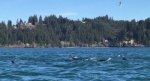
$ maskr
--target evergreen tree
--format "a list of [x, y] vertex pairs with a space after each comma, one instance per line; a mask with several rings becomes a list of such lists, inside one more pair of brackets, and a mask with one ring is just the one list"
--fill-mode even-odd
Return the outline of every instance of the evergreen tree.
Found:
[[12, 27], [12, 21], [10, 20], [8, 20], [7, 25], [7, 27]]

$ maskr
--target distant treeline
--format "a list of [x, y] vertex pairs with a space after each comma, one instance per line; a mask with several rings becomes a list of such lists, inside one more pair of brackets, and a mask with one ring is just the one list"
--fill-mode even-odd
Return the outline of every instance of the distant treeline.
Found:
[[150, 18], [143, 20], [138, 21], [134, 20], [128, 21], [121, 20], [117, 21], [118, 20], [113, 20], [113, 18], [106, 16], [97, 17], [92, 19], [88, 18], [83, 18], [81, 22], [81, 20], [72, 20], [65, 18], [61, 16], [57, 17], [54, 15], [47, 16], [43, 19], [41, 15], [39, 18], [35, 15], [29, 17], [28, 22], [21, 19], [17, 21], [16, 25], [12, 25], [12, 21], [10, 20], [6, 23], [2, 21], [0, 24], [0, 45], [7, 45], [20, 44], [22, 43], [27, 44], [27, 43], [31, 45], [36, 44], [37, 46], [52, 47], [74, 47], [79, 46], [77, 47], [92, 46], [120, 46], [123, 42], [124, 41], [133, 39], [134, 40], [136, 44], [141, 44], [146, 46], [150, 46]]

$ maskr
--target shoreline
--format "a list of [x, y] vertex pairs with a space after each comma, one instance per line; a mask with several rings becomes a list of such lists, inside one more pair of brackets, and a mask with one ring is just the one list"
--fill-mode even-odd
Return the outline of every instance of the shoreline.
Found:
[[23, 44], [19, 44], [7, 45], [0, 45], [0, 48], [111, 48], [116, 47], [120, 48], [133, 47], [150, 47], [150, 46], [139, 44], [137, 44], [133, 46], [134, 45], [122, 46], [115, 46], [103, 45], [99, 45], [101, 46], [97, 45], [91, 46], [93, 45], [89, 46], [62, 46], [64, 45], [59, 46], [55, 46], [41, 45], [36, 45], [38, 44], [31, 45], [27, 43], [28, 44], [25, 44], [21, 43]]
[[70, 49], [75, 48], [133, 48], [137, 47], [137, 48], [150, 47], [150, 46], [129, 46], [121, 47], [117, 46], [105, 47], [42, 47], [44, 46], [40, 47], [18, 47], [20, 46], [14, 47], [4, 47], [6, 46], [2, 47], [2, 45], [0, 48], [66, 48]]

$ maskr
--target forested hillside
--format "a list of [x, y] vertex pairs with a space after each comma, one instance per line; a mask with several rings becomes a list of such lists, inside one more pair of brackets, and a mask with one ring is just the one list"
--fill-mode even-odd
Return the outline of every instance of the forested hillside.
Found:
[[129, 21], [119, 20], [113, 20], [113, 18], [106, 16], [97, 17], [92, 19], [88, 18], [83, 18], [81, 22], [81, 20], [72, 20], [65, 18], [61, 16], [57, 17], [54, 15], [47, 16], [43, 18], [40, 15], [39, 19], [36, 15], [29, 17], [28, 21], [23, 21], [22, 19], [18, 20], [17, 21], [16, 25], [12, 25], [12, 21], [8, 20], [6, 23], [2, 21], [0, 24], [0, 45], [1, 47], [5, 46], [16, 45], [24, 45], [24, 47], [92, 47], [113, 46], [142, 46], [150, 46], [150, 18], [143, 20], [137, 21], [133, 20]]

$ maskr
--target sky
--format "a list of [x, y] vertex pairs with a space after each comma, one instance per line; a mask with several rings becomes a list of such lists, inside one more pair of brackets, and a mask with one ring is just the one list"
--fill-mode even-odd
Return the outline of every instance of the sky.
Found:
[[[113, 17], [114, 20], [130, 20], [134, 19], [138, 21], [139, 20], [143, 20], [150, 17], [150, 4], [149, 6], [150, 0], [1, 0], [0, 5], [0, 22], [3, 21], [4, 21], [6, 24], [8, 20], [10, 20], [15, 24], [18, 18], [19, 21], [20, 17], [23, 21], [28, 21], [29, 16], [37, 15], [38, 16], [42, 15], [42, 17], [53, 15], [53, 14], [57, 16], [62, 15], [63, 17], [67, 17], [69, 19], [78, 20], [76, 19], [82, 20], [82, 18], [95, 18], [95, 17], [108, 15], [109, 17]], [[122, 6], [119, 6], [119, 2], [123, 3], [122, 4]]]

